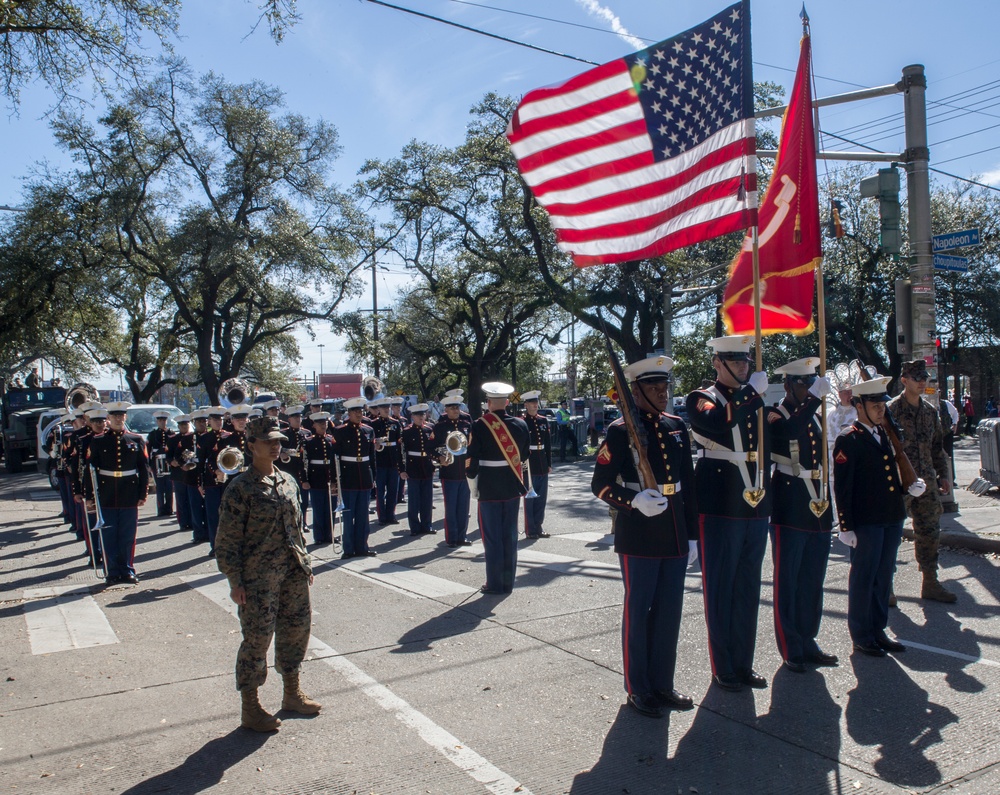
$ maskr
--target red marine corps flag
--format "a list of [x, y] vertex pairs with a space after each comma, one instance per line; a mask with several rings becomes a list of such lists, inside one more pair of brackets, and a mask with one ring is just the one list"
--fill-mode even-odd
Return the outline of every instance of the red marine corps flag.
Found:
[[[801, 43], [799, 62], [791, 98], [783, 120], [775, 170], [759, 210], [758, 229], [761, 334], [786, 332], [803, 335], [813, 331], [813, 294], [815, 286], [814, 272], [821, 260], [821, 245], [816, 166], [816, 150], [811, 91], [810, 62], [810, 38], [806, 27]], [[729, 334], [755, 333], [753, 285], [753, 237], [748, 233], [741, 251], [730, 266], [730, 276], [723, 300], [723, 318]]]
[[558, 85], [527, 93], [509, 122], [508, 139], [522, 175], [540, 205], [548, 211], [560, 248], [571, 253], [577, 266], [645, 259], [751, 226], [756, 217], [755, 137], [748, 0], [740, 1], [704, 23], [673, 38], [591, 70]]

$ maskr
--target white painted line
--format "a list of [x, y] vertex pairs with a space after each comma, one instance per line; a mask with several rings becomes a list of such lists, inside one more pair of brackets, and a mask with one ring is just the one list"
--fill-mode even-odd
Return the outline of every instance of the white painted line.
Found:
[[897, 641], [904, 644], [906, 646], [963, 660], [973, 663], [983, 664], [989, 666], [1000, 667], [1000, 663], [989, 659], [973, 656], [936, 647], [930, 646], [907, 640], [901, 639], [897, 637]]
[[[517, 552], [517, 563], [519, 567], [528, 568], [543, 568], [566, 574], [579, 574], [605, 578], [609, 577], [620, 578], [620, 568], [617, 562], [613, 563], [542, 552], [531, 549], [519, 548]], [[459, 549], [454, 554], [463, 555], [467, 557], [480, 557], [482, 553], [482, 544], [478, 541], [473, 546]]]
[[[499, 795], [512, 795], [516, 792], [531, 795], [530, 790], [493, 765], [454, 736], [371, 677], [354, 664], [323, 642], [310, 636], [308, 652], [320, 659], [354, 685], [402, 723], [413, 730], [432, 748], [490, 791]], [[203, 577], [186, 576], [181, 579], [231, 614], [236, 615], [235, 606], [229, 598], [229, 584], [221, 574]]]
[[24, 591], [24, 610], [32, 653], [37, 655], [118, 643], [118, 639], [101, 609], [89, 592], [88, 586], [58, 586]]
[[438, 598], [453, 595], [461, 595], [476, 592], [478, 589], [392, 563], [371, 557], [351, 559], [342, 563], [329, 561], [327, 566], [364, 579], [374, 580], [380, 584], [414, 598]]
[[61, 499], [59, 493], [53, 490], [49, 490], [45, 491], [41, 490], [29, 491], [29, 496], [32, 501], [52, 501]]

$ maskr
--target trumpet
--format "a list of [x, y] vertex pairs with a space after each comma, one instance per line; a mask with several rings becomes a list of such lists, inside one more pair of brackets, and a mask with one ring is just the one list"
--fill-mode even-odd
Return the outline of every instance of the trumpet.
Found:
[[244, 466], [244, 456], [241, 450], [235, 447], [227, 447], [218, 453], [216, 464], [219, 472], [225, 476], [233, 475], [243, 470]]
[[185, 470], [192, 470], [199, 462], [196, 448], [182, 451], [181, 460], [181, 468]]
[[281, 462], [286, 464], [290, 462], [291, 458], [295, 457], [296, 458], [300, 456], [300, 451], [297, 449], [281, 447], [279, 458]]
[[374, 443], [374, 448], [376, 452], [382, 452], [385, 448], [388, 443], [388, 436], [383, 437], [379, 437], [375, 438]]
[[455, 430], [448, 433], [445, 440], [445, 445], [449, 452], [456, 456], [466, 455], [467, 451], [468, 438], [462, 431]]

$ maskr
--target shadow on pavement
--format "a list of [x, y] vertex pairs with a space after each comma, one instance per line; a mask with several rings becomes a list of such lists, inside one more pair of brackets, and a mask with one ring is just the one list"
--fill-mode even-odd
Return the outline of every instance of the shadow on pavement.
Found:
[[253, 732], [238, 727], [225, 736], [212, 740], [190, 755], [179, 766], [144, 781], [122, 792], [121, 795], [151, 795], [168, 792], [172, 795], [191, 795], [205, 791], [218, 784], [223, 778], [227, 770], [239, 762], [257, 752], [272, 735]]

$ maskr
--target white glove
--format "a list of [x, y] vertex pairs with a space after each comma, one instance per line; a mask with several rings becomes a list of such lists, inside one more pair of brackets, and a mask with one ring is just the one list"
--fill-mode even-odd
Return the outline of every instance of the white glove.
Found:
[[768, 378], [766, 372], [762, 371], [757, 371], [752, 374], [747, 381], [749, 385], [758, 395], [762, 396], [766, 393], [768, 386]]
[[838, 539], [844, 544], [852, 548], [857, 547], [858, 540], [855, 531], [843, 531], [838, 534]]
[[918, 478], [914, 483], [912, 483], [908, 489], [908, 495], [915, 497], [919, 497], [925, 493], [926, 489], [926, 483], [922, 478]]
[[697, 542], [690, 539], [689, 543], [689, 547], [688, 564], [692, 565], [697, 562], [698, 558]]
[[651, 517], [659, 514], [666, 510], [668, 503], [667, 497], [652, 489], [646, 489], [637, 494], [632, 500], [632, 506], [648, 517]]
[[824, 376], [818, 376], [813, 384], [809, 388], [809, 393], [822, 400], [824, 397], [832, 392], [832, 387], [828, 378]]

